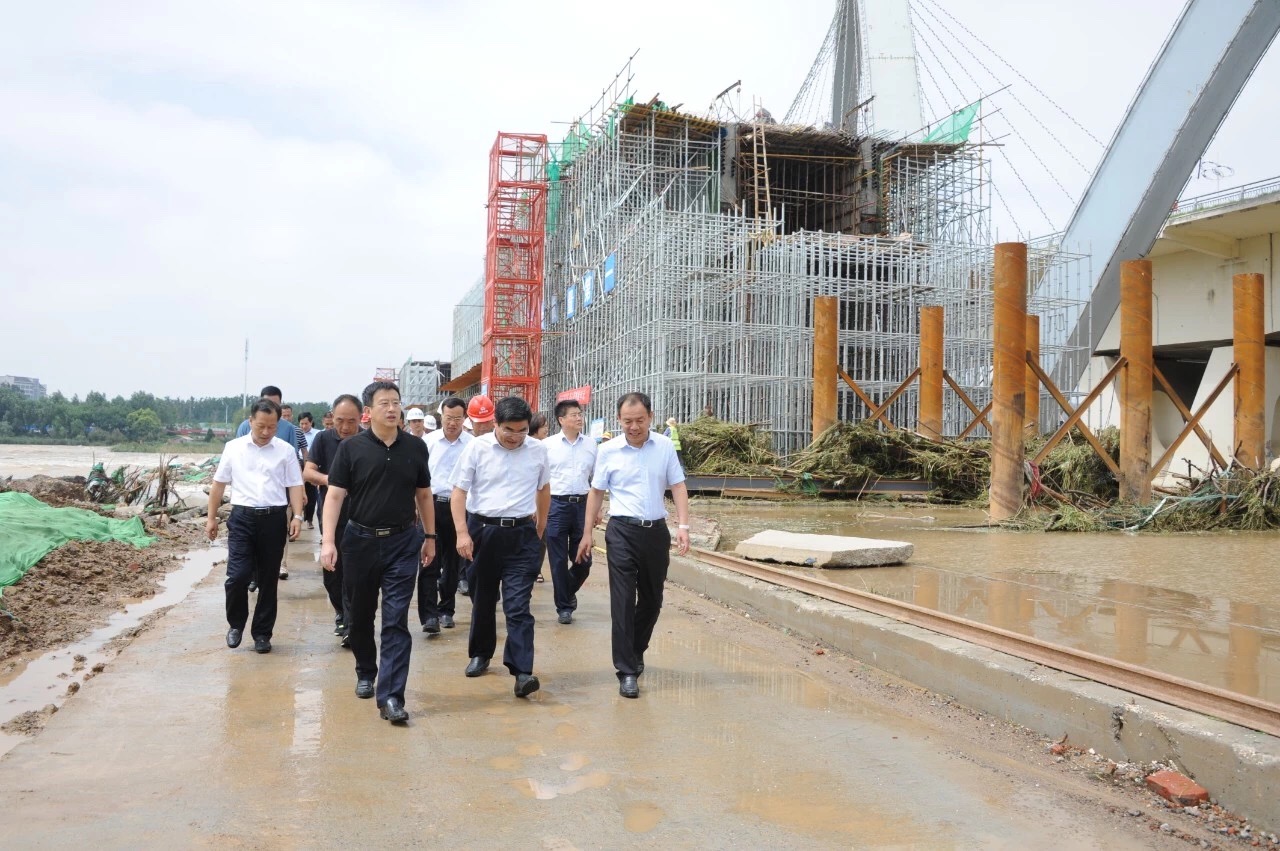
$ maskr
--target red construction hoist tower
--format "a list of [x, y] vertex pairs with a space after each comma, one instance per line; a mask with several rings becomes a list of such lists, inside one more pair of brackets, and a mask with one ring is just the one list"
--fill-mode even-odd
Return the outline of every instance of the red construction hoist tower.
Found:
[[490, 154], [490, 161], [481, 381], [488, 395], [495, 401], [508, 396], [520, 396], [536, 409], [538, 405], [542, 334], [541, 319], [544, 273], [543, 267], [548, 185], [546, 179], [547, 140], [545, 135], [499, 133]]

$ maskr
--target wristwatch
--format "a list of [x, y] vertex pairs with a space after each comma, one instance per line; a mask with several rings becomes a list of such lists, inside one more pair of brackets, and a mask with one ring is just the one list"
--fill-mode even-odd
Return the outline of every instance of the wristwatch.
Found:
[[436, 533], [424, 532], [424, 536], [425, 538], [434, 540], [438, 537]]

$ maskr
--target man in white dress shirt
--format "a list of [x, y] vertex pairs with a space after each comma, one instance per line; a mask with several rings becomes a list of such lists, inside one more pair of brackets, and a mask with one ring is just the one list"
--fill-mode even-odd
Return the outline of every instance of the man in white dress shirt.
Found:
[[475, 439], [466, 447], [454, 473], [451, 506], [460, 557], [472, 560], [473, 611], [469, 639], [470, 662], [465, 672], [468, 677], [480, 676], [488, 667], [496, 646], [496, 606], [500, 593], [507, 627], [503, 662], [515, 679], [515, 695], [523, 698], [538, 690], [540, 682], [533, 673], [534, 651], [534, 618], [530, 610], [531, 592], [540, 567], [542, 537], [545, 530], [550, 500], [550, 474], [545, 445], [528, 434], [532, 411], [523, 399], [511, 397], [500, 400], [495, 409], [496, 430]]
[[[682, 556], [689, 550], [689, 510], [685, 476], [670, 439], [651, 431], [652, 405], [648, 395], [633, 391], [622, 396], [618, 404], [618, 420], [624, 433], [603, 443], [598, 450], [586, 512], [589, 529], [598, 523], [605, 491], [610, 493], [610, 518], [605, 535], [610, 584], [613, 660], [622, 697], [638, 698], [638, 677], [644, 672], [644, 658], [662, 605], [664, 585], [669, 564], [670, 536], [663, 492], [671, 490], [678, 520], [677, 551]], [[590, 555], [591, 535], [585, 534], [578, 549], [578, 561]]]
[[551, 471], [551, 504], [547, 526], [546, 543], [553, 584], [554, 602], [560, 624], [571, 624], [577, 605], [576, 593], [589, 576], [591, 563], [589, 550], [585, 561], [577, 561], [578, 548], [586, 532], [586, 502], [596, 455], [596, 442], [582, 433], [584, 416], [581, 405], [575, 400], [563, 400], [555, 406], [555, 416], [561, 431], [545, 440]]
[[257, 653], [270, 653], [272, 635], [277, 613], [277, 588], [286, 539], [295, 540], [302, 530], [303, 484], [295, 447], [276, 436], [281, 410], [276, 402], [262, 397], [250, 407], [249, 433], [226, 443], [210, 489], [206, 533], [211, 541], [217, 538], [219, 509], [228, 483], [232, 488], [232, 509], [228, 522], [228, 548], [227, 577], [224, 584], [226, 615], [229, 626], [225, 643], [233, 649], [239, 646], [248, 617], [248, 585], [256, 580], [259, 594], [254, 610], [251, 632]]
[[429, 635], [439, 634], [442, 628], [453, 628], [459, 579], [460, 559], [456, 548], [457, 542], [450, 504], [454, 471], [466, 447], [474, 438], [463, 430], [466, 405], [462, 398], [452, 397], [443, 402], [440, 411], [445, 426], [442, 430], [430, 432], [424, 436], [429, 452], [429, 466], [436, 522], [437, 546], [435, 559], [420, 569], [417, 588], [418, 611], [423, 631]]

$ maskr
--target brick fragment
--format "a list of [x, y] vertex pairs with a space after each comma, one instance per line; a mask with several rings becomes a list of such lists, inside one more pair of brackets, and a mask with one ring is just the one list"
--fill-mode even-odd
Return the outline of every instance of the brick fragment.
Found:
[[1145, 779], [1148, 788], [1165, 799], [1182, 806], [1192, 806], [1208, 800], [1209, 794], [1207, 790], [1189, 778], [1177, 772], [1166, 770], [1161, 770], [1150, 775]]

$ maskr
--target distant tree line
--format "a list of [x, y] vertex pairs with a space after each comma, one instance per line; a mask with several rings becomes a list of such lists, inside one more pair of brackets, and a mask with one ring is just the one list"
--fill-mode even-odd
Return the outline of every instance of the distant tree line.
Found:
[[[241, 396], [209, 397], [181, 399], [162, 397], [139, 391], [127, 398], [119, 396], [109, 399], [102, 392], [91, 392], [82, 400], [77, 395], [68, 399], [58, 391], [41, 400], [31, 400], [12, 387], [0, 385], [0, 437], [35, 436], [106, 443], [129, 441], [149, 442], [160, 439], [168, 432], [199, 427], [235, 428], [245, 416]], [[284, 400], [293, 406], [296, 418], [305, 411], [312, 412], [317, 422], [328, 408], [328, 402], [297, 403]]]

